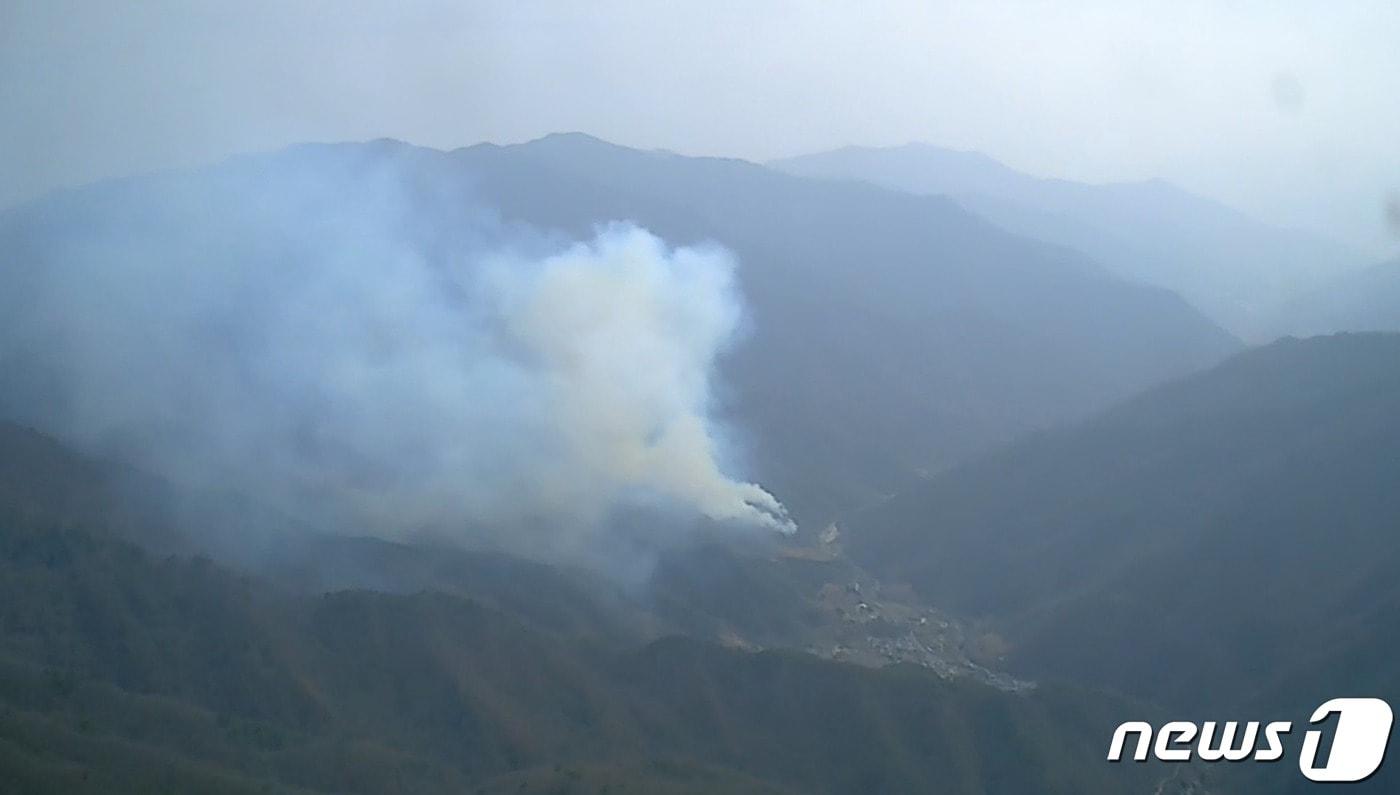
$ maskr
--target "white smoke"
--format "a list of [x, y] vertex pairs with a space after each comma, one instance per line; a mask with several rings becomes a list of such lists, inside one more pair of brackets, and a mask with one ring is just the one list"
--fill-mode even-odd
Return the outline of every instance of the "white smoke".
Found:
[[720, 471], [706, 413], [715, 358], [734, 333], [741, 313], [732, 282], [733, 263], [722, 250], [667, 249], [660, 239], [631, 225], [617, 225], [601, 231], [597, 238], [537, 263], [497, 262], [486, 280], [509, 344], [519, 347], [537, 379], [531, 390], [546, 402], [551, 434], [561, 443], [563, 455], [549, 460], [539, 482], [560, 486], [567, 503], [585, 502], [589, 494], [613, 497], [636, 487], [688, 504], [711, 519], [742, 522], [789, 532], [794, 530], [781, 503], [757, 485], [731, 480]]
[[742, 317], [730, 256], [718, 247], [674, 248], [632, 224], [613, 224], [582, 243], [498, 222], [459, 186], [405, 178], [401, 163], [327, 163], [304, 153], [152, 185], [118, 185], [11, 216], [0, 233], [10, 265], [0, 277], [0, 363], [13, 378], [1, 401], [4, 412], [102, 454], [121, 457], [178, 480], [237, 491], [316, 522], [387, 534], [426, 528], [556, 557], [599, 541], [613, 512], [632, 506], [690, 512], [716, 521], [792, 532], [784, 507], [760, 486], [726, 476], [711, 419], [713, 371]]

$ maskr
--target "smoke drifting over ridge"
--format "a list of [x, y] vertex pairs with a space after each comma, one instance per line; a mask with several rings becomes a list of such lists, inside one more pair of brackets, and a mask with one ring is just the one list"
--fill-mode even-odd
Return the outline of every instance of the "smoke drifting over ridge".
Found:
[[102, 454], [199, 486], [234, 490], [318, 524], [384, 534], [422, 529], [558, 558], [605, 541], [611, 514], [640, 506], [784, 532], [794, 529], [782, 505], [763, 488], [726, 476], [710, 411], [713, 364], [733, 339], [743, 314], [728, 253], [717, 247], [675, 248], [630, 223], [612, 224], [584, 243], [498, 220], [464, 187], [414, 168], [411, 152], [372, 160], [334, 148], [305, 148], [266, 158], [234, 161], [209, 172], [109, 184], [31, 206], [0, 220], [0, 244], [16, 258], [0, 277], [0, 364], [8, 374], [4, 412]]

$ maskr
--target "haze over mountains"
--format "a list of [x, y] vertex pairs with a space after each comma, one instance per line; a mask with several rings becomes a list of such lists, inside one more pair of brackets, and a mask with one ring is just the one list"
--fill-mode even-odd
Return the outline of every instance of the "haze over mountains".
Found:
[[[451, 503], [452, 476], [489, 490], [502, 455], [525, 482], [540, 478], [544, 460], [519, 454], [553, 442], [536, 427], [556, 421], [561, 409], [512, 425], [472, 407], [541, 401], [528, 380], [518, 396], [489, 374], [537, 341], [518, 338], [451, 383], [440, 378], [474, 310], [435, 298], [436, 285], [478, 294], [482, 257], [504, 246], [518, 252], [504, 273], [532, 272], [528, 261], [595, 238], [601, 225], [630, 221], [681, 252], [719, 246], [730, 255], [744, 331], [731, 345], [719, 338], [677, 384], [704, 377], [715, 352], [714, 393], [687, 398], [682, 416], [709, 413], [733, 433], [710, 441], [720, 465], [758, 482], [803, 522], [816, 525], [889, 489], [919, 469], [935, 469], [1024, 431], [1084, 414], [1150, 384], [1216, 362], [1239, 344], [1175, 295], [1110, 276], [1077, 253], [1002, 231], [946, 199], [791, 177], [750, 163], [635, 151], [572, 133], [513, 147], [479, 146], [445, 153], [392, 142], [305, 147], [231, 161], [206, 171], [109, 183], [58, 195], [3, 216], [0, 247], [19, 257], [3, 355], [21, 387], [5, 395], [6, 413], [95, 449], [120, 443], [152, 456], [157, 438], [184, 445], [143, 464], [169, 475], [215, 459], [231, 485], [262, 494], [312, 473], [302, 492], [335, 489], [354, 496], [385, 467], [392, 482], [426, 482], [438, 502]], [[144, 371], [168, 380], [172, 396], [204, 384], [165, 409], [137, 400], [92, 402], [91, 395], [142, 388], [132, 375]], [[295, 296], [339, 295], [313, 335], [279, 340], [303, 322]], [[155, 331], [154, 346], [129, 330], [184, 303], [171, 320], [186, 332]], [[442, 442], [485, 436], [501, 452], [481, 461]], [[443, 383], [430, 403], [397, 387], [409, 373]], [[397, 425], [392, 435], [365, 437], [359, 411]], [[455, 521], [501, 513], [491, 491]], [[72, 318], [57, 350], [44, 350], [54, 317]], [[121, 370], [92, 357], [122, 339]], [[427, 412], [464, 430], [445, 435], [419, 420]], [[619, 350], [612, 365], [628, 372], [665, 372], [656, 366], [629, 369], [630, 353]], [[336, 483], [322, 482], [323, 459], [342, 470]], [[413, 301], [430, 302], [432, 314], [404, 314]], [[490, 287], [487, 308], [513, 299]], [[354, 381], [327, 364], [354, 362]], [[381, 325], [413, 323], [385, 339]], [[305, 383], [290, 393], [279, 385], [288, 378]], [[357, 408], [328, 415], [319, 404]], [[249, 363], [211, 372], [224, 361]]]
[[[1400, 698], [1389, 661], [1397, 633], [1400, 334], [1350, 334], [1247, 347], [1220, 324], [1252, 328], [1279, 291], [1266, 261], [1291, 248], [1289, 287], [1330, 265], [1333, 249], [1268, 229], [1160, 183], [1110, 188], [1041, 183], [961, 155], [939, 166], [973, 190], [950, 198], [845, 179], [801, 176], [754, 163], [629, 149], [575, 133], [442, 152], [393, 141], [303, 145], [201, 169], [118, 180], [66, 191], [0, 214], [0, 730], [0, 770], [24, 792], [420, 792], [1237, 793], [1295, 787], [1296, 769], [1105, 764], [1104, 747], [1119, 721], [1168, 717], [1294, 719], [1338, 690]], [[1193, 268], [1241, 247], [1249, 266], [1207, 278]], [[1213, 296], [1219, 324], [1161, 283]], [[1352, 300], [1390, 301], [1368, 282], [1329, 323], [1356, 323]], [[999, 217], [1012, 198], [1043, 203]], [[1104, 223], [1135, 240], [1106, 243]]]
[[1314, 235], [1270, 227], [1220, 203], [1189, 193], [1162, 180], [1096, 185], [1035, 177], [1015, 171], [985, 155], [917, 144], [888, 148], [853, 147], [775, 161], [769, 165], [791, 173], [824, 178], [857, 179], [914, 193], [947, 195], [974, 212], [1008, 230], [1080, 250], [1116, 274], [1173, 290], [1237, 335], [1252, 341], [1270, 340], [1274, 315], [1284, 303], [1366, 263], [1362, 256], [1343, 245]]
[[1340, 276], [1315, 289], [1295, 297], [1274, 313], [1270, 323], [1276, 332], [1304, 336], [1344, 330], [1359, 331], [1400, 331], [1400, 260], [1391, 260]]
[[[1400, 695], [1400, 102], [1400, 3], [885, 1], [852, 3], [404, 0], [100, 3], [85, 0], [0, 1], [0, 795], [1216, 795], [1400, 794], [1396, 743], [1379, 734]], [[1366, 780], [1318, 788], [1315, 775]]]

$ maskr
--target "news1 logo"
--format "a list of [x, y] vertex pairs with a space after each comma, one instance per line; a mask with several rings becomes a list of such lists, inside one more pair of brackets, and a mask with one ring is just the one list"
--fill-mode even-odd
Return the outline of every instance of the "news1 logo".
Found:
[[[1286, 754], [1283, 738], [1293, 730], [1290, 722], [1272, 722], [1262, 727], [1259, 721], [1250, 721], [1241, 726], [1238, 721], [1194, 723], [1183, 721], [1168, 722], [1157, 731], [1147, 722], [1131, 721], [1117, 726], [1106, 758], [1111, 762], [1121, 761], [1129, 736], [1136, 736], [1137, 740], [1132, 759], [1138, 762], [1147, 761], [1150, 750], [1157, 760], [1169, 762], [1188, 762], [1194, 756], [1205, 762], [1228, 761], [1278, 762]], [[1318, 765], [1317, 758], [1324, 733], [1320, 728], [1305, 733], [1298, 761], [1299, 769], [1307, 779], [1318, 782], [1357, 782], [1365, 780], [1379, 769], [1384, 759], [1393, 722], [1393, 713], [1387, 701], [1374, 698], [1335, 698], [1319, 706], [1312, 714], [1308, 725], [1324, 724], [1333, 714], [1338, 716], [1325, 763]]]

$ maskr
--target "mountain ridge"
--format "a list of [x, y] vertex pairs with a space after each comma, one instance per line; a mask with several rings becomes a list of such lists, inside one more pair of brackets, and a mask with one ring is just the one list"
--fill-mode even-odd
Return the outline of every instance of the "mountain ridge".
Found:
[[1172, 288], [1236, 334], [1255, 342], [1268, 341], [1270, 313], [1285, 301], [1359, 265], [1364, 259], [1347, 247], [1314, 234], [1268, 226], [1221, 202], [1193, 194], [1160, 179], [1094, 184], [1025, 175], [993, 159], [923, 144], [898, 147], [853, 147], [772, 161], [773, 167], [806, 176], [863, 180], [910, 192], [948, 194], [974, 212], [1010, 230], [1080, 250], [1116, 273], [1140, 282]]
[[[628, 149], [582, 135], [560, 135], [517, 146], [482, 145], [444, 152], [398, 143], [308, 145], [232, 159], [209, 169], [131, 179], [70, 191], [0, 214], [0, 249], [18, 253], [33, 269], [66, 255], [46, 249], [43, 235], [64, 224], [87, 250], [121, 249], [119, 217], [140, 211], [141, 224], [153, 227], [192, 204], [220, 200], [220, 191], [257, 189], [266, 172], [296, 174], [298, 179], [330, 181], [348, 192], [374, 185], [368, 176], [388, 170], [420, 207], [424, 251], [432, 253], [453, 240], [454, 213], [463, 202], [562, 240], [588, 239], [602, 222], [630, 219], [677, 246], [717, 243], [734, 252], [740, 264], [736, 276], [749, 314], [745, 338], [720, 361], [720, 418], [736, 429], [735, 462], [780, 493], [801, 523], [820, 528], [829, 517], [879, 494], [919, 469], [935, 469], [1020, 432], [1078, 415], [1147, 384], [1203, 366], [1237, 349], [1239, 342], [1169, 292], [1133, 285], [1105, 274], [1074, 252], [1004, 232], [944, 198], [916, 197], [874, 187], [843, 187], [787, 175], [745, 161], [694, 158]], [[0, 399], [2, 413], [44, 428], [55, 405], [42, 375], [16, 379], [21, 388]], [[233, 239], [207, 242], [217, 248], [281, 245], [249, 228]], [[15, 290], [9, 318], [20, 317], [32, 302]], [[176, 203], [163, 196], [174, 187], [194, 194]], [[453, 201], [440, 207], [434, 192], [449, 194]]]

